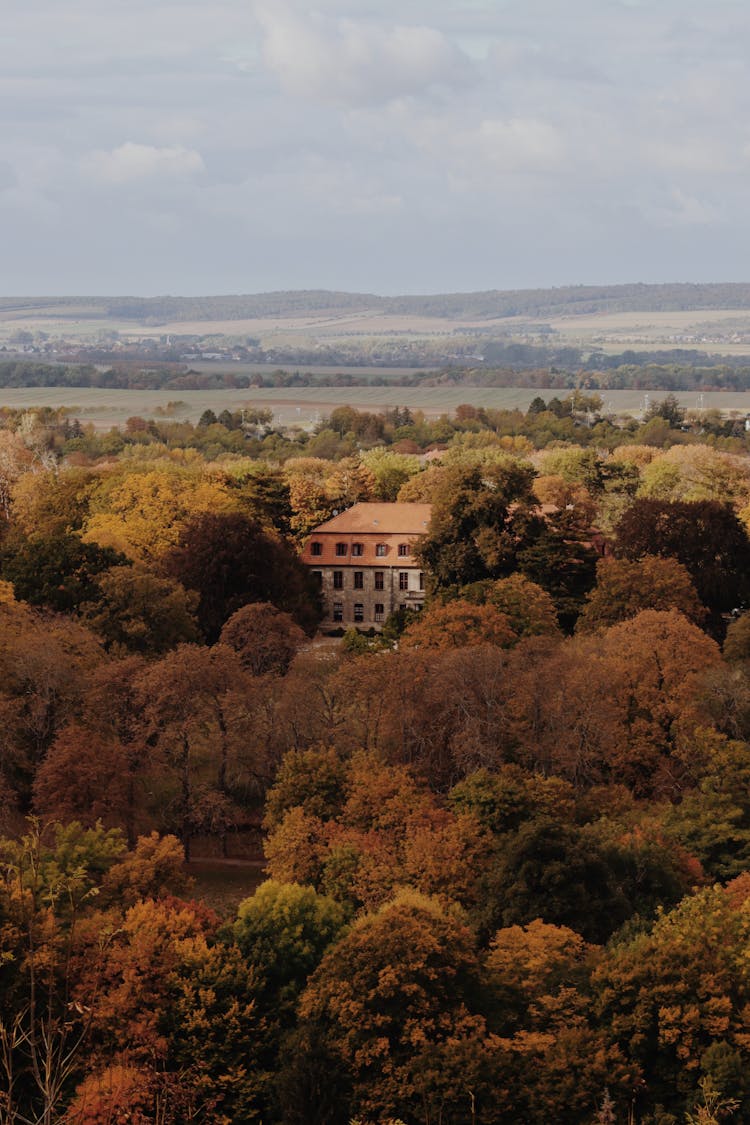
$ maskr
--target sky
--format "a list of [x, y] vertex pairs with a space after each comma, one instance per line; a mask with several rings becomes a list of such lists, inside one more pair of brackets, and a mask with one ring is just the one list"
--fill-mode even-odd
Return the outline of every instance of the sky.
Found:
[[87, 294], [190, 295], [316, 288], [396, 294], [629, 282], [750, 280], [750, 4], [743, 0], [319, 0], [317, 5], [290, 0], [4, 0], [0, 30], [0, 294], [7, 295]]

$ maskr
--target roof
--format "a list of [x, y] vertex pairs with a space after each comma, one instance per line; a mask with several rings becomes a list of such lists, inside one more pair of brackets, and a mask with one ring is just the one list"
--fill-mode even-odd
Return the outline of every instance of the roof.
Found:
[[[431, 513], [431, 505], [414, 503], [359, 503], [315, 528], [310, 534], [301, 555], [302, 561], [313, 567], [329, 566], [344, 567], [416, 567], [417, 563], [411, 553], [411, 545], [416, 538], [426, 532]], [[316, 543], [317, 555], [312, 553], [312, 542]]]
[[422, 503], [397, 503], [359, 503], [315, 528], [312, 535], [320, 533], [355, 534], [406, 535], [420, 535], [425, 533], [431, 516], [431, 505]]

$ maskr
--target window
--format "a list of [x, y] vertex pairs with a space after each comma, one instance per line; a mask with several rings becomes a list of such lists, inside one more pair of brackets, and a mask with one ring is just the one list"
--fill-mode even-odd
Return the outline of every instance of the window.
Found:
[[376, 557], [384, 557], [387, 552], [387, 545], [379, 542], [376, 546]]
[[319, 541], [313, 541], [311, 544], [311, 556], [320, 556], [322, 553], [322, 543]]
[[334, 589], [343, 589], [343, 571], [333, 571], [333, 583]]
[[335, 602], [333, 605], [333, 619], [335, 622], [339, 622], [343, 621], [343, 603], [339, 602]]
[[317, 570], [313, 570], [311, 573], [314, 581], [318, 587], [322, 587], [322, 571]]
[[380, 571], [376, 571], [374, 574], [374, 588], [377, 590], [384, 590], [384, 572]]
[[408, 590], [409, 586], [409, 575], [408, 571], [404, 572], [399, 572], [399, 590]]
[[398, 544], [398, 557], [405, 557], [409, 556], [410, 552], [409, 544], [403, 543]]
[[424, 590], [424, 576], [423, 572], [419, 572], [418, 578], [419, 584], [419, 588], [420, 590]]
[[354, 574], [354, 589], [360, 589], [360, 590], [364, 588], [364, 573], [355, 571]]
[[337, 542], [335, 549], [336, 556], [346, 556], [347, 552], [347, 543]]
[[384, 619], [384, 604], [380, 603], [375, 603], [374, 610], [374, 618], [376, 622], [382, 622]]
[[359, 557], [363, 555], [363, 545], [360, 543], [353, 543], [351, 546], [351, 552], [352, 556]]
[[354, 608], [354, 621], [359, 623], [363, 622], [364, 618], [364, 607], [362, 603], [355, 603]]

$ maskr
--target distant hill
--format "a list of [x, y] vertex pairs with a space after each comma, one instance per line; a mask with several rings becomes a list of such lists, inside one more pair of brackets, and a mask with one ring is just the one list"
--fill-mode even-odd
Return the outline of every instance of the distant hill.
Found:
[[570, 286], [557, 288], [387, 297], [364, 293], [349, 293], [321, 290], [295, 290], [246, 295], [191, 297], [78, 297], [0, 298], [0, 317], [7, 319], [35, 313], [47, 317], [112, 318], [152, 324], [180, 321], [234, 320], [370, 310], [394, 315], [482, 319], [514, 317], [545, 318], [619, 312], [691, 311], [717, 309], [750, 310], [750, 283], [674, 284], [638, 284], [605, 286]]

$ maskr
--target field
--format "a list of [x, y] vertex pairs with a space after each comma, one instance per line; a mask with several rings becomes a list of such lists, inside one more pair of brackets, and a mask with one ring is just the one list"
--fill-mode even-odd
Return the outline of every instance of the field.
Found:
[[[21, 330], [83, 345], [94, 344], [108, 334], [117, 333], [123, 341], [187, 337], [257, 338], [265, 348], [292, 346], [309, 349], [316, 346], [429, 341], [450, 349], [451, 340], [476, 336], [479, 351], [483, 339], [542, 341], [615, 351], [631, 347], [686, 348], [750, 355], [750, 310], [739, 302], [733, 307], [708, 307], [662, 311], [648, 307], [648, 294], [643, 295], [643, 311], [577, 311], [587, 305], [561, 299], [548, 314], [493, 315], [504, 306], [499, 293], [497, 302], [488, 301], [484, 315], [478, 314], [477, 303], [467, 299], [467, 312], [445, 314], [436, 298], [434, 316], [422, 311], [403, 311], [385, 306], [380, 298], [365, 298], [355, 307], [305, 307], [304, 300], [270, 312], [268, 302], [254, 315], [209, 315], [204, 319], [188, 311], [168, 316], [109, 315], [105, 300], [51, 299], [45, 304], [28, 300], [0, 300], [0, 345], [10, 342]], [[213, 311], [219, 298], [206, 298]], [[405, 310], [410, 303], [407, 297], [401, 302]]]
[[[67, 407], [71, 414], [100, 428], [123, 425], [128, 416], [139, 415], [146, 418], [163, 416], [169, 402], [178, 404], [169, 411], [169, 418], [196, 421], [205, 410], [236, 410], [253, 406], [272, 408], [276, 425], [299, 425], [308, 428], [318, 422], [336, 406], [345, 405], [376, 412], [397, 406], [423, 411], [432, 416], [453, 412], [458, 405], [467, 403], [479, 407], [526, 410], [534, 397], [564, 397], [567, 391], [514, 388], [369, 387], [272, 388], [251, 390], [149, 391], [66, 388], [18, 388], [0, 389], [0, 404], [22, 409], [34, 406]], [[682, 405], [690, 409], [712, 408], [750, 414], [750, 393], [717, 393], [679, 392], [677, 397]], [[603, 396], [606, 412], [640, 414], [646, 406], [644, 391], [610, 391]], [[648, 392], [651, 403], [665, 396], [659, 392]]]
[[738, 309], [712, 310], [603, 313], [592, 315], [573, 315], [554, 318], [547, 322], [558, 338], [572, 345], [587, 346], [594, 344], [609, 352], [617, 352], [627, 348], [675, 348], [680, 347], [708, 351], [719, 351], [725, 354], [750, 354], [750, 313]]

